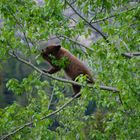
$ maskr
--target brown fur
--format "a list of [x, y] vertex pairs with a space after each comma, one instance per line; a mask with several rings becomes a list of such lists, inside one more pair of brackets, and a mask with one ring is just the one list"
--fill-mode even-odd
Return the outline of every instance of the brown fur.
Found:
[[[69, 63], [68, 64], [64, 69], [65, 73], [74, 81], [76, 77], [80, 75], [81, 74], [87, 75], [88, 77], [88, 83], [94, 83], [94, 79], [93, 81], [91, 73], [90, 71], [80, 60], [70, 53], [70, 52], [59, 45], [51, 45], [53, 46], [49, 46], [44, 49], [43, 49], [41, 54], [43, 58], [49, 62], [51, 65], [53, 67], [48, 70], [43, 70], [44, 72], [52, 74], [60, 70], [61, 69], [58, 65], [57, 67], [53, 62], [52, 64], [52, 57], [51, 59], [50, 54], [51, 56], [55, 56], [56, 60], [59, 60], [64, 57], [68, 59]], [[79, 92], [80, 92], [81, 87], [78, 85], [74, 85], [73, 83], [72, 87], [73, 86], [74, 93], [77, 94]]]

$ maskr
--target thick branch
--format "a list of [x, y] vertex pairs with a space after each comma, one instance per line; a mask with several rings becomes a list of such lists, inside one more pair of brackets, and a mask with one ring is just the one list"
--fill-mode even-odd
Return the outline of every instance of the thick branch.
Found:
[[[47, 115], [42, 117], [42, 118], [37, 121], [41, 121], [50, 117], [58, 113], [71, 103], [74, 99], [80, 95], [80, 93], [77, 94], [72, 98], [64, 104], [58, 109]], [[33, 121], [31, 121], [27, 123], [21, 126], [20, 126], [12, 131], [6, 135], [0, 138], [1, 140], [5, 140], [14, 135], [18, 132], [22, 130], [26, 127], [31, 125], [35, 122]]]
[[131, 53], [132, 52], [128, 53], [122, 53], [122, 55], [128, 58], [131, 58], [135, 56], [140, 56], [140, 52], [135, 52]]
[[[91, 84], [85, 85], [84, 85], [80, 83], [78, 83], [74, 81], [61, 78], [55, 77], [52, 75], [44, 72], [38, 68], [30, 62], [23, 59], [18, 56], [14, 53], [12, 54], [13, 53], [8, 53], [13, 57], [14, 57], [18, 60], [22, 62], [36, 70], [38, 72], [52, 79], [60, 81], [66, 83], [74, 84], [82, 86], [87, 86], [91, 88], [93, 88], [94, 85], [89, 85]], [[119, 92], [119, 90], [113, 87], [105, 86], [102, 85], [98, 87], [102, 90], [105, 90], [115, 92]]]
[[96, 31], [104, 38], [107, 43], [109, 43], [108, 39], [107, 38], [101, 31], [96, 28], [86, 19], [71, 5], [67, 0], [65, 0], [65, 1], [77, 15], [90, 27]]

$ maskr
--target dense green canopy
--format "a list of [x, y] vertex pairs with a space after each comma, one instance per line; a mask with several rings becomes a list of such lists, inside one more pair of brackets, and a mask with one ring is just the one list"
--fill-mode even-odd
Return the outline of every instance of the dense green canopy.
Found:
[[[0, 0], [0, 77], [0, 139], [7, 139], [8, 137], [13, 140], [19, 139], [24, 140], [30, 139], [37, 140], [64, 140], [93, 140], [106, 140], [110, 139], [117, 140], [129, 140], [133, 139], [138, 140], [140, 137], [140, 51], [140, 6], [139, 2], [124, 0], [46, 0], [42, 1], [24, 0]], [[77, 99], [71, 98], [72, 94], [71, 83], [74, 81], [66, 80], [63, 70], [53, 75], [42, 73], [41, 69], [49, 67], [40, 55], [42, 48], [53, 43], [59, 43], [89, 66], [93, 74], [95, 81], [95, 85], [87, 85], [85, 76], [78, 77], [77, 80], [82, 85], [81, 97]], [[10, 98], [10, 103], [9, 105], [6, 98]], [[88, 110], [86, 106], [92, 107]]]

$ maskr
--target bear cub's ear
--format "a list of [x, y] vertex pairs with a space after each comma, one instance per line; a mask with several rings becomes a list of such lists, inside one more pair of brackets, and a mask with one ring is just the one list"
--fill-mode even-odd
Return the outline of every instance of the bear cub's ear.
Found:
[[[61, 45], [53, 45], [52, 44], [51, 49], [52, 54], [57, 54], [61, 47]], [[49, 47], [48, 48], [49, 50]]]
[[59, 51], [59, 50], [61, 47], [61, 45], [57, 45], [55, 46], [57, 51]]

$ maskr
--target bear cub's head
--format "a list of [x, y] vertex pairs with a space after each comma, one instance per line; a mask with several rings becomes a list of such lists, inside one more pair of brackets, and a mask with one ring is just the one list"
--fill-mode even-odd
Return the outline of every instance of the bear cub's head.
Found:
[[43, 58], [45, 58], [51, 55], [56, 56], [61, 47], [60, 45], [50, 45], [52, 46], [47, 46], [44, 50], [43, 48], [41, 54]]

